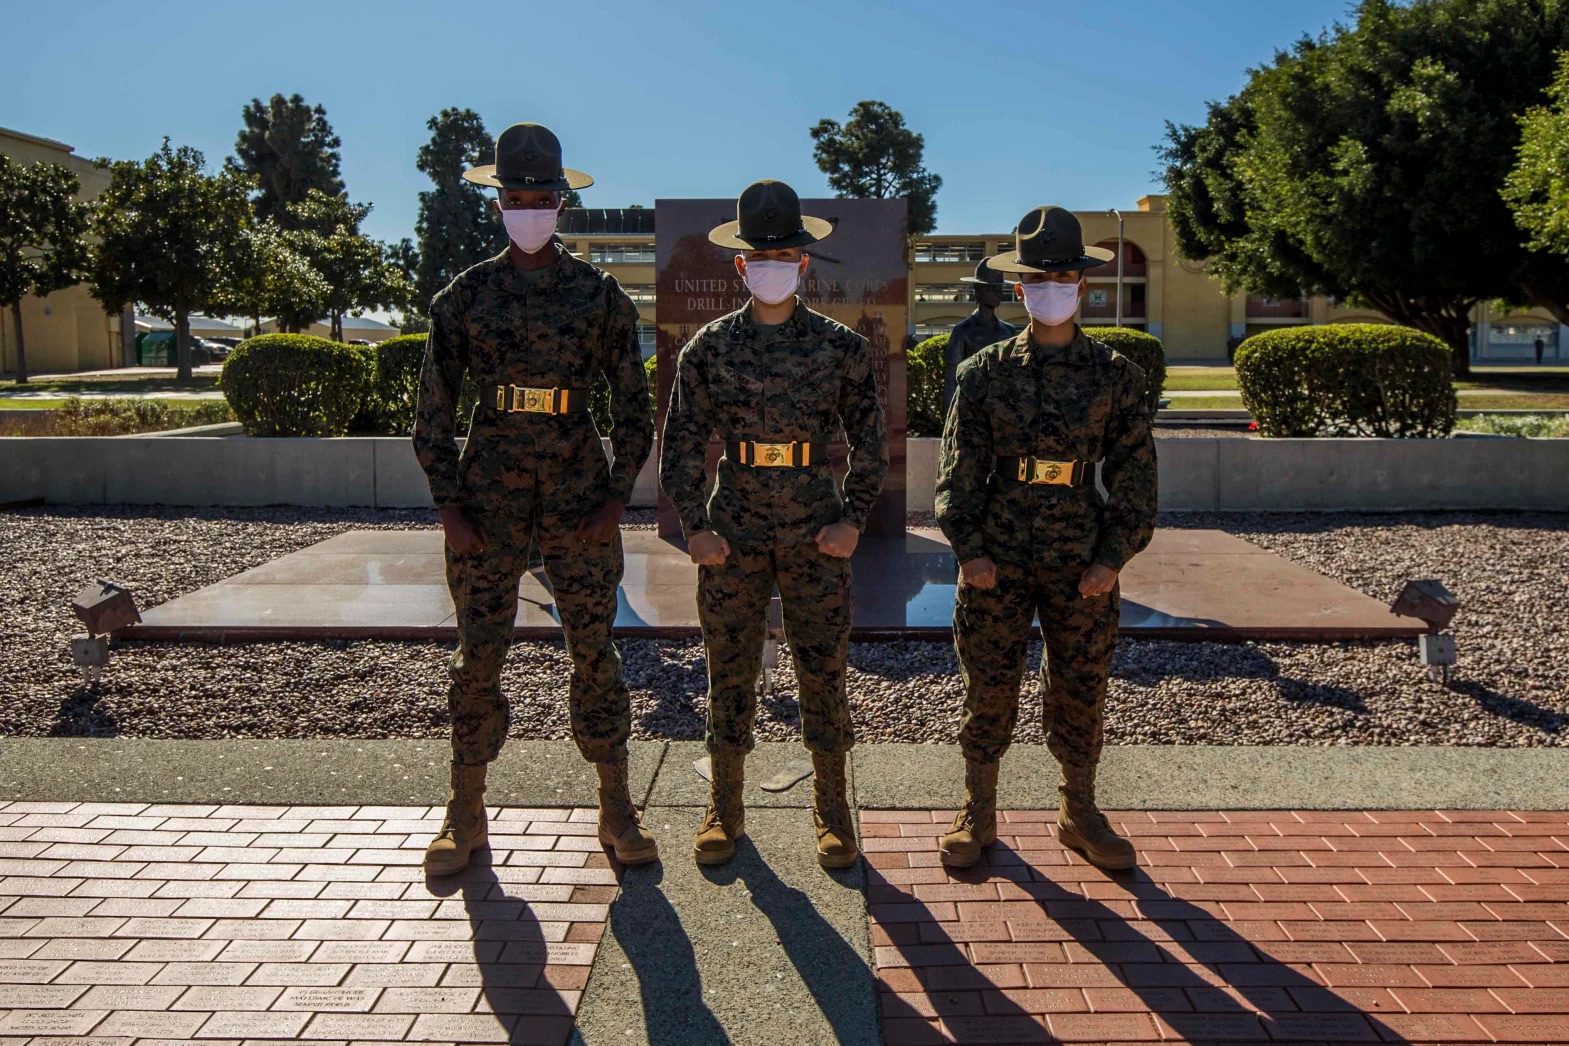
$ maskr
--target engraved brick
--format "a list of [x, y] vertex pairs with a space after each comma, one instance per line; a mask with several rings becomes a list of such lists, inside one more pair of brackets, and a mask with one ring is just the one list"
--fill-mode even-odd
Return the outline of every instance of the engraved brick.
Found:
[[170, 962], [151, 980], [152, 984], [196, 985], [205, 986], [238, 985], [245, 983], [246, 979], [256, 967], [252, 963], [230, 962]]
[[98, 1034], [150, 1039], [183, 1039], [192, 1037], [208, 1018], [209, 1014], [198, 1012], [189, 1012], [124, 1011], [111, 1014], [96, 1030]]
[[339, 985], [350, 970], [349, 964], [313, 962], [293, 963], [263, 963], [247, 978], [246, 983], [256, 985], [328, 987]]
[[295, 1039], [308, 1021], [310, 1014], [285, 1012], [215, 1012], [195, 1035], [202, 1039], [218, 1038], [263, 1039]]
[[379, 991], [373, 988], [345, 987], [313, 987], [289, 987], [273, 1005], [273, 1010], [302, 1010], [316, 1012], [365, 1012], [370, 1009]]
[[15, 1009], [0, 1018], [0, 1035], [47, 1036], [73, 1036], [86, 1035], [109, 1014], [105, 1010]]

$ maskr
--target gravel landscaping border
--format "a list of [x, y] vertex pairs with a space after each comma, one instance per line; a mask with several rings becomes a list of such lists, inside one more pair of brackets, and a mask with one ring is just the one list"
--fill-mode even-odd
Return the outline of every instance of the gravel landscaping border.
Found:
[[[1438, 576], [1465, 604], [1455, 624], [1461, 662], [1449, 689], [1428, 681], [1411, 642], [1227, 644], [1124, 639], [1117, 654], [1107, 715], [1107, 743], [1569, 746], [1569, 658], [1560, 629], [1569, 619], [1569, 514], [1569, 513], [1166, 514], [1162, 526], [1221, 528], [1387, 601], [1407, 578]], [[211, 645], [139, 642], [118, 644], [102, 682], [85, 686], [70, 661], [66, 642], [80, 628], [67, 603], [79, 586], [100, 575], [123, 582], [147, 608], [350, 529], [403, 529], [436, 525], [430, 510], [220, 509], [50, 506], [0, 512], [5, 562], [0, 566], [1, 736], [278, 737], [426, 737], [446, 734], [446, 663], [451, 643], [380, 641]], [[861, 741], [953, 741], [962, 694], [953, 651], [946, 642], [853, 643], [849, 688]], [[706, 682], [700, 642], [628, 640], [622, 642], [638, 737], [696, 739], [702, 736]], [[567, 658], [559, 641], [517, 643], [504, 673], [515, 737], [565, 738]], [[786, 739], [798, 734], [793, 672], [785, 656], [776, 677], [779, 693], [759, 703], [759, 738]], [[1026, 679], [1018, 740], [1043, 740], [1035, 683]], [[652, 511], [631, 513], [628, 526], [653, 527]]]

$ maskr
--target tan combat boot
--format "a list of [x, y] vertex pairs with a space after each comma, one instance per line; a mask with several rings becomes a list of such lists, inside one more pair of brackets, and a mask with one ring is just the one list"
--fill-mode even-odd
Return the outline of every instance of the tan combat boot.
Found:
[[1061, 800], [1058, 821], [1058, 838], [1063, 845], [1081, 851], [1090, 863], [1107, 870], [1124, 870], [1136, 866], [1137, 851], [1131, 842], [1115, 833], [1096, 805], [1094, 789], [1094, 772], [1092, 768], [1089, 772], [1064, 770], [1064, 783], [1060, 788]]
[[957, 814], [948, 833], [941, 837], [939, 845], [941, 864], [952, 868], [967, 868], [979, 863], [985, 847], [996, 841], [996, 793], [999, 763], [966, 759], [966, 803]]
[[711, 756], [711, 797], [694, 844], [694, 858], [699, 865], [716, 865], [726, 863], [734, 856], [737, 841], [744, 833], [743, 771], [745, 756], [738, 752], [727, 752]]
[[451, 766], [451, 795], [442, 829], [426, 850], [423, 867], [428, 875], [441, 876], [454, 874], [465, 869], [469, 864], [472, 851], [488, 845], [488, 824], [484, 800], [486, 764], [466, 765], [453, 762]]
[[847, 798], [846, 759], [844, 754], [825, 755], [814, 753], [812, 758], [814, 771], [814, 822], [816, 830], [818, 859], [820, 866], [826, 869], [842, 869], [852, 866], [859, 856]]
[[646, 864], [658, 859], [657, 842], [641, 822], [640, 813], [630, 800], [627, 767], [627, 755], [623, 750], [614, 760], [595, 763], [599, 778], [599, 802], [598, 837], [601, 844], [611, 848], [617, 861], [626, 866]]

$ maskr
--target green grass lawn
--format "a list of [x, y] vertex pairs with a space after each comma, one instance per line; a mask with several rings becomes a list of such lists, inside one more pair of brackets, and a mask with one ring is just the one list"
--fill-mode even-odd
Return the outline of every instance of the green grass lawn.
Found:
[[9, 392], [47, 392], [65, 397], [86, 393], [102, 395], [133, 396], [157, 392], [212, 391], [218, 387], [218, 374], [203, 374], [184, 381], [169, 376], [121, 377], [101, 379], [63, 379], [47, 381], [31, 381], [24, 385], [9, 381], [0, 382], [0, 395]]
[[[1466, 410], [1569, 410], [1569, 393], [1557, 394], [1490, 394], [1484, 391], [1459, 396], [1459, 408]], [[1180, 411], [1191, 410], [1245, 410], [1240, 393], [1230, 394], [1218, 393], [1212, 396], [1182, 397], [1171, 401], [1168, 409]]]
[[[1490, 368], [1476, 367], [1469, 378], [1455, 382], [1456, 389], [1461, 392], [1498, 390], [1531, 394], [1569, 394], [1569, 372], [1562, 368]], [[1190, 391], [1235, 392], [1238, 388], [1235, 372], [1231, 368], [1208, 366], [1175, 366], [1169, 369], [1164, 388], [1169, 391]]]

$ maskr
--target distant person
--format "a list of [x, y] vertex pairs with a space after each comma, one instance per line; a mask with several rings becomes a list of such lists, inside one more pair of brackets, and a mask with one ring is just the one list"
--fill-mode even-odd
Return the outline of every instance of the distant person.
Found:
[[[1112, 259], [1112, 252], [1084, 245], [1080, 221], [1066, 209], [1042, 206], [1025, 215], [1017, 227], [1015, 248], [988, 260], [992, 269], [1015, 276], [1032, 323], [1026, 332], [982, 350], [959, 368], [957, 396], [946, 420], [936, 486], [936, 515], [960, 565], [953, 627], [965, 690], [959, 738], [965, 761], [966, 801], [940, 842], [940, 861], [950, 867], [971, 867], [996, 838], [996, 791], [999, 765], [1017, 722], [1032, 617], [1038, 614], [1045, 647], [1041, 675], [1047, 745], [1062, 767], [1057, 839], [1103, 869], [1131, 868], [1137, 857], [1132, 843], [1114, 832], [1096, 804], [1095, 779], [1103, 741], [1103, 708], [1119, 625], [1119, 571], [1151, 541], [1157, 508], [1156, 461], [1145, 375], [1139, 367], [1087, 335], [1074, 321], [1086, 289], [1084, 272]], [[1097, 465], [1107, 496], [1097, 494]]]
[[1540, 335], [1534, 339], [1534, 349], [1535, 361], [1537, 365], [1541, 365], [1544, 359], [1545, 343], [1544, 339]]
[[[583, 757], [595, 764], [599, 779], [598, 838], [624, 866], [656, 861], [657, 847], [630, 798], [626, 746], [630, 730], [630, 699], [612, 633], [624, 565], [619, 523], [637, 475], [652, 449], [653, 425], [637, 333], [637, 309], [612, 277], [569, 253], [554, 234], [566, 192], [593, 184], [586, 173], [563, 168], [560, 140], [546, 128], [526, 122], [508, 127], [495, 142], [495, 162], [465, 171], [466, 181], [499, 190], [496, 207], [510, 240], [506, 251], [463, 272], [432, 300], [413, 439], [444, 529], [448, 583], [455, 606], [459, 645], [450, 662], [451, 794], [443, 827], [427, 849], [423, 865], [429, 875], [453, 874], [468, 866], [472, 851], [489, 843], [484, 795], [487, 764], [498, 757], [508, 732], [509, 706], [501, 686], [502, 668], [514, 633], [521, 578], [536, 540], [573, 664], [567, 698], [573, 737]], [[603, 378], [611, 388], [613, 462], [608, 462], [588, 406], [591, 388]], [[462, 455], [456, 446], [457, 406], [466, 373], [480, 389]]]
[[1019, 329], [997, 318], [996, 313], [1007, 287], [1001, 275], [988, 268], [984, 259], [976, 266], [975, 275], [961, 278], [961, 282], [973, 285], [976, 310], [952, 329], [945, 351], [944, 388], [941, 410], [945, 416], [952, 402], [956, 386], [956, 374], [958, 366], [982, 348], [1014, 336]]

